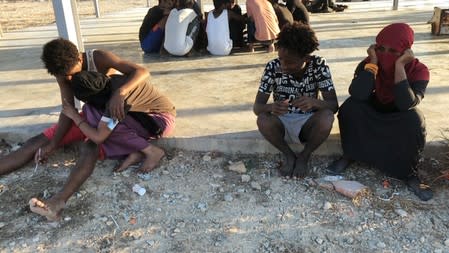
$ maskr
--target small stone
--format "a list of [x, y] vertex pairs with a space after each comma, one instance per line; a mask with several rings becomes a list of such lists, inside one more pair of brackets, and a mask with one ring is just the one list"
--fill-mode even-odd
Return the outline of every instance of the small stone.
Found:
[[332, 209], [333, 206], [332, 203], [326, 201], [323, 206], [323, 209], [326, 210]]
[[408, 215], [408, 214], [405, 210], [401, 209], [396, 209], [394, 210], [396, 214], [397, 214], [401, 217], [407, 217]]
[[241, 161], [234, 163], [230, 165], [229, 166], [229, 170], [237, 172], [242, 174], [247, 172], [247, 170], [245, 164]]
[[3, 222], [0, 222], [0, 229], [4, 227], [5, 226], [7, 225]]
[[105, 222], [109, 219], [106, 217], [102, 217], [101, 216], [100, 221]]
[[155, 241], [151, 240], [147, 240], [146, 243], [151, 247], [153, 247], [155, 243]]
[[41, 239], [39, 237], [35, 237], [31, 240], [34, 242], [37, 242]]
[[349, 237], [346, 241], [347, 244], [351, 244], [351, 246], [354, 242], [354, 239], [351, 237]]
[[106, 224], [108, 226], [112, 226], [114, 224], [113, 221], [107, 221]]
[[202, 160], [206, 162], [211, 161], [211, 156], [209, 155], [204, 155], [202, 159], [204, 159]]
[[224, 195], [224, 200], [228, 202], [234, 201], [233, 200], [232, 194], [229, 193]]
[[139, 176], [138, 177], [143, 180], [146, 181], [150, 180], [151, 178], [151, 174], [147, 173], [141, 173], [137, 175]]
[[250, 176], [245, 174], [246, 175], [242, 175], [241, 177], [241, 181], [244, 183], [248, 182], [252, 179], [251, 178]]
[[179, 233], [182, 231], [178, 228], [175, 228], [173, 232], [175, 233]]
[[72, 218], [68, 216], [64, 218], [64, 221], [70, 221], [71, 219]]
[[322, 245], [324, 242], [324, 240], [320, 238], [316, 238], [315, 241], [317, 244]]
[[169, 173], [169, 171], [167, 170], [163, 170], [162, 173], [164, 175], [168, 175]]
[[251, 182], [251, 187], [256, 190], [260, 190], [259, 191], [262, 189], [259, 183], [255, 182]]
[[445, 246], [449, 247], [449, 238], [445, 240], [444, 243]]
[[386, 246], [386, 244], [382, 242], [378, 242], [376, 246], [379, 248], [385, 248]]

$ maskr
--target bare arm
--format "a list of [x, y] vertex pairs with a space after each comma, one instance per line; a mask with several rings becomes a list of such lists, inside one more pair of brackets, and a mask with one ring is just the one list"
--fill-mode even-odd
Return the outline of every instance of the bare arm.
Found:
[[108, 128], [107, 123], [100, 121], [97, 128], [92, 127], [86, 122], [72, 105], [71, 106], [66, 100], [63, 104], [63, 108], [62, 112], [67, 117], [71, 119], [88, 138], [97, 144], [103, 143], [113, 131]]
[[270, 95], [260, 92], [258, 92], [256, 96], [255, 102], [253, 108], [254, 114], [259, 115], [263, 113], [271, 113], [275, 115], [280, 115], [284, 114], [288, 112], [288, 100], [275, 102], [270, 104], [267, 104]]
[[337, 112], [338, 108], [338, 103], [335, 90], [333, 89], [329, 91], [327, 91], [321, 92], [323, 99], [324, 100], [314, 98], [312, 97], [302, 96], [292, 101], [291, 104], [295, 107], [299, 108], [301, 111], [306, 112], [318, 110], [323, 109], [328, 109], [334, 112], [334, 113]]
[[126, 82], [117, 90], [113, 93], [109, 102], [109, 107], [111, 115], [114, 118], [121, 120], [125, 117], [124, 105], [124, 101], [129, 92], [135, 88], [138, 85], [146, 80], [149, 76], [149, 71], [145, 68], [136, 64], [122, 59], [110, 52], [100, 50], [96, 50], [94, 54], [96, 64], [98, 71], [107, 74], [107, 75], [114, 74], [114, 70], [117, 70], [127, 76]]

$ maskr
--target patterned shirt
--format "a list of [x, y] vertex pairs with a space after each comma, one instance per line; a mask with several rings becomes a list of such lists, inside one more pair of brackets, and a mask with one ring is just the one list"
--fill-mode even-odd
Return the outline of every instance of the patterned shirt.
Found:
[[[287, 100], [291, 101], [302, 96], [306, 96], [316, 98], [318, 98], [318, 91], [330, 91], [335, 89], [332, 80], [330, 70], [324, 58], [318, 56], [312, 55], [309, 62], [307, 64], [305, 71], [301, 80], [298, 80], [289, 74], [282, 73], [279, 59], [275, 59], [267, 63], [266, 67], [262, 76], [260, 83], [259, 92], [269, 94], [273, 93], [274, 102]], [[289, 107], [289, 113], [306, 113], [291, 105]]]

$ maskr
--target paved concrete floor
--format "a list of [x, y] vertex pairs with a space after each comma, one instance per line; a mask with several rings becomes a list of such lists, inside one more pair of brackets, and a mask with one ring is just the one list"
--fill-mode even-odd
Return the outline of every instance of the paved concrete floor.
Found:
[[[277, 55], [262, 52], [250, 53], [239, 53], [224, 57], [218, 57], [209, 55], [194, 57], [162, 57], [158, 55], [143, 55], [138, 44], [138, 28], [148, 8], [138, 8], [104, 16], [98, 20], [94, 18], [81, 20], [81, 27], [86, 49], [96, 48], [110, 50], [122, 57], [147, 67], [151, 71], [153, 83], [173, 100], [178, 110], [177, 126], [174, 136], [165, 140], [163, 144], [169, 147], [175, 147], [193, 150], [252, 153], [259, 152], [275, 152], [274, 148], [264, 140], [257, 131], [252, 106], [265, 63]], [[432, 16], [433, 5], [423, 5], [405, 6], [398, 11], [389, 11], [390, 1], [381, 2], [359, 2], [349, 3], [349, 10], [341, 13], [319, 14], [311, 14], [311, 24], [315, 30], [320, 41], [320, 50], [315, 53], [326, 58], [331, 69], [340, 104], [348, 97], [347, 89], [357, 63], [366, 56], [366, 50], [382, 27], [393, 22], [408, 22], [415, 31], [415, 44], [413, 49], [418, 58], [430, 68], [431, 79], [425, 98], [420, 106], [426, 116], [428, 132], [428, 147], [437, 147], [443, 138], [442, 134], [449, 124], [449, 118], [446, 114], [449, 107], [449, 69], [448, 65], [449, 53], [449, 36], [434, 36], [430, 34], [430, 25], [426, 23]], [[57, 36], [55, 25], [36, 27], [16, 32], [6, 33], [0, 39], [0, 138], [17, 138], [24, 139], [36, 134], [57, 120], [60, 109], [59, 89], [53, 77], [47, 74], [39, 58], [42, 45]], [[338, 124], [336, 120], [328, 141], [318, 150], [318, 154], [332, 154], [340, 152]], [[205, 3], [205, 10], [212, 7]]]

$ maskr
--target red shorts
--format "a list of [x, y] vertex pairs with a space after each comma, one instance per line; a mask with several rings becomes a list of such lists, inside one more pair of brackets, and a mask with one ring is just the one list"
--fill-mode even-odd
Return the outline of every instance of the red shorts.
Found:
[[[58, 146], [59, 147], [73, 143], [79, 141], [86, 141], [87, 139], [86, 137], [78, 127], [72, 122], [71, 126], [70, 128], [59, 143]], [[43, 134], [49, 139], [51, 140], [54, 136], [56, 132], [57, 126], [59, 125], [55, 124], [50, 127], [44, 130]], [[101, 144], [98, 159], [103, 160], [105, 159], [105, 153], [103, 148]]]

